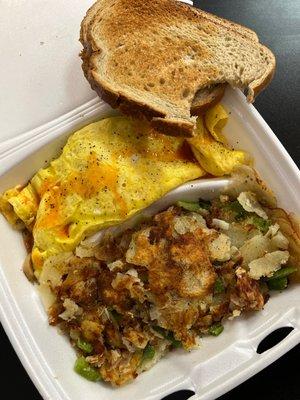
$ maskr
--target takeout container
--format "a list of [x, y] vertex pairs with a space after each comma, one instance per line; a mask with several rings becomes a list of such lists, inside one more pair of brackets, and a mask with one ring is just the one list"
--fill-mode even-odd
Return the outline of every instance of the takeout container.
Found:
[[[44, 399], [59, 400], [79, 400], [87, 398], [91, 400], [143, 400], [158, 400], [170, 393], [183, 389], [193, 390], [196, 394], [191, 399], [214, 399], [259, 371], [281, 356], [300, 341], [300, 286], [292, 285], [282, 293], [273, 293], [263, 311], [226, 322], [222, 336], [202, 338], [202, 348], [189, 353], [179, 350], [171, 352], [149, 371], [142, 374], [132, 383], [116, 390], [103, 383], [93, 383], [85, 380], [72, 371], [76, 356], [66, 337], [59, 334], [57, 329], [48, 325], [47, 317], [36, 289], [26, 278], [20, 269], [26, 254], [20, 233], [13, 230], [1, 215], [0, 220], [1, 241], [0, 256], [0, 303], [1, 321], [22, 363]], [[225, 133], [233, 147], [247, 150], [255, 159], [255, 167], [277, 196], [279, 205], [287, 210], [300, 215], [300, 172], [274, 134], [253, 106], [246, 103], [244, 96], [238, 90], [228, 89], [222, 102], [230, 114]], [[41, 167], [57, 156], [70, 133], [90, 122], [116, 113], [97, 98], [47, 124], [0, 145], [0, 192], [15, 185], [24, 183]], [[218, 195], [229, 180], [220, 178], [216, 179], [201, 179], [184, 185], [176, 189], [150, 207], [147, 212], [157, 212], [177, 200], [193, 200], [199, 197], [210, 198]], [[277, 328], [288, 326], [295, 328], [283, 341], [262, 354], [257, 354], [256, 349], [261, 340]]]

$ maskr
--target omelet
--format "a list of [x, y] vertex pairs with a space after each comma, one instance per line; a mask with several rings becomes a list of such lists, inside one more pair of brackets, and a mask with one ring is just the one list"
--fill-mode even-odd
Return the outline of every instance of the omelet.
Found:
[[41, 269], [46, 258], [62, 252], [73, 251], [83, 238], [103, 228], [119, 223], [150, 204], [172, 189], [187, 181], [203, 176], [205, 172], [193, 158], [192, 153], [183, 138], [171, 137], [159, 134], [145, 123], [118, 116], [101, 120], [85, 127], [72, 135], [65, 146], [60, 157], [53, 161], [48, 168], [41, 169], [22, 190], [17, 188], [5, 194], [6, 210], [12, 221], [19, 219], [32, 231], [34, 242], [32, 253], [32, 259], [35, 269]]
[[222, 143], [226, 143], [227, 142], [225, 137], [222, 133], [223, 128], [224, 128], [228, 121], [228, 114], [224, 107], [220, 104], [217, 104], [206, 112], [204, 118], [206, 127], [215, 140]]
[[104, 119], [86, 126], [72, 135], [65, 146], [61, 155], [46, 168], [39, 170], [24, 188], [18, 186], [5, 192], [0, 199], [0, 210], [12, 225], [20, 229], [25, 228], [32, 232], [33, 238], [32, 260], [35, 270], [41, 270], [45, 260], [52, 256], [65, 252], [72, 252], [84, 238], [104, 228], [121, 222], [152, 203], [174, 188], [186, 182], [203, 176], [208, 173], [214, 176], [230, 174], [237, 165], [247, 162], [246, 152], [229, 149], [222, 131], [228, 119], [228, 114], [222, 105], [218, 104], [197, 120], [196, 136], [187, 140], [181, 137], [165, 136], [154, 130], [147, 122], [120, 116]]
[[250, 158], [246, 152], [241, 150], [236, 150], [229, 148], [226, 144], [226, 140], [221, 131], [225, 125], [228, 119], [226, 110], [221, 105], [217, 105], [210, 110], [208, 112], [203, 118], [198, 116], [195, 136], [187, 141], [189, 143], [195, 156], [202, 168], [212, 175], [217, 176], [229, 175], [236, 167], [243, 164], [247, 164], [250, 162]]

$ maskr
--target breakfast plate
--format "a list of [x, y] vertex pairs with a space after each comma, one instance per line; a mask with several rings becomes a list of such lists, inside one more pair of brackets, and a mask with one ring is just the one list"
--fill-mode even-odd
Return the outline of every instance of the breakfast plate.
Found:
[[[195, 391], [194, 399], [213, 399], [237, 385], [274, 361], [299, 342], [300, 334], [300, 311], [297, 300], [299, 296], [299, 287], [291, 285], [288, 290], [279, 295], [275, 294], [262, 312], [246, 318], [241, 317], [232, 324], [227, 321], [224, 333], [218, 338], [204, 338], [202, 349], [186, 354], [179, 350], [168, 355], [154, 368], [140, 376], [132, 384], [116, 389], [86, 381], [74, 374], [72, 367], [76, 356], [65, 337], [56, 334], [55, 329], [47, 325], [47, 318], [35, 287], [29, 283], [21, 271], [25, 251], [20, 234], [10, 228], [1, 215], [0, 224], [3, 240], [0, 252], [1, 294], [1, 321], [19, 357], [31, 378], [44, 398], [59, 399], [83, 399], [88, 391], [90, 399], [153, 399], [161, 399], [168, 394], [183, 389]], [[222, 103], [231, 114], [225, 130], [229, 142], [236, 147], [247, 149], [255, 158], [255, 167], [263, 178], [276, 193], [279, 205], [296, 214], [300, 214], [299, 197], [300, 177], [298, 169], [276, 137], [252, 105], [248, 104], [239, 90], [228, 89]], [[102, 102], [95, 99], [49, 123], [3, 144], [0, 149], [1, 168], [0, 191], [27, 181], [38, 168], [42, 167], [58, 154], [70, 133], [93, 121], [116, 113]], [[228, 180], [215, 178], [194, 181], [176, 189], [150, 207], [155, 213], [177, 200], [193, 200], [198, 197], [208, 198], [217, 194], [228, 184]], [[259, 344], [266, 336], [278, 328], [287, 326], [294, 329], [282, 342], [261, 354], [256, 351]]]
[[[277, 359], [299, 342], [300, 330], [299, 286], [292, 284], [282, 293], [274, 293], [261, 312], [239, 317], [233, 323], [226, 321], [224, 333], [219, 337], [205, 337], [201, 339], [201, 348], [189, 353], [179, 349], [168, 354], [152, 369], [142, 374], [132, 383], [116, 389], [102, 383], [89, 382], [73, 372], [76, 355], [65, 336], [57, 334], [56, 329], [48, 324], [48, 319], [37, 288], [27, 280], [21, 269], [26, 253], [21, 234], [10, 227], [0, 214], [0, 227], [2, 234], [2, 245], [0, 251], [0, 317], [5, 330], [24, 367], [44, 399], [74, 400], [86, 398], [88, 393], [89, 399], [112, 399], [159, 400], [171, 393], [187, 389], [195, 393], [191, 399], [214, 399], [247, 379]], [[67, 0], [56, 9], [48, 13], [39, 41], [28, 32], [23, 35], [21, 23], [13, 34], [14, 47], [11, 51], [11, 73], [18, 78], [19, 64], [26, 65], [24, 82], [32, 81], [32, 90], [36, 95], [44, 90], [48, 81], [47, 102], [33, 101], [20, 111], [17, 123], [13, 112], [5, 112], [9, 117], [4, 123], [5, 140], [0, 145], [0, 193], [17, 185], [25, 185], [37, 170], [46, 166], [59, 155], [69, 136], [74, 132], [90, 123], [119, 114], [97, 98], [84, 103], [92, 96], [82, 78], [79, 63], [69, 66], [65, 61], [65, 52], [78, 55], [79, 49], [74, 40], [80, 19], [92, 2], [87, 0], [74, 5], [72, 17], [79, 22], [65, 26]], [[279, 206], [296, 215], [300, 215], [299, 194], [300, 172], [274, 134], [253, 106], [249, 104], [238, 89], [227, 88], [222, 103], [230, 116], [224, 132], [229, 144], [236, 149], [246, 149], [254, 161], [254, 167], [276, 195]], [[134, 227], [143, 217], [150, 217], [178, 201], [210, 200], [220, 195], [231, 182], [231, 177], [198, 179], [181, 185], [133, 216], [121, 225], [121, 229]], [[260, 345], [271, 333], [284, 326], [290, 332], [281, 342], [265, 351], [261, 350]], [[27, 41], [35, 48], [34, 53], [46, 64], [42, 74], [37, 69], [26, 44], [21, 52], [16, 47]], [[28, 89], [16, 79], [16, 93], [20, 99], [27, 98]], [[12, 99], [9, 95], [3, 107], [11, 107]], [[35, 124], [39, 127], [20, 134], [21, 129], [25, 130]], [[56, 114], [72, 109], [67, 113], [53, 119]], [[112, 226], [111, 232], [118, 232], [119, 227]], [[94, 236], [87, 238], [83, 243], [95, 240]], [[14, 59], [17, 53], [23, 64]], [[98, 239], [103, 235], [101, 231], [95, 234]], [[24, 12], [32, 13], [31, 5]], [[51, 122], [40, 125], [45, 119]], [[33, 17], [32, 26], [38, 21]], [[57, 85], [59, 90], [50, 90]], [[45, 74], [50, 76], [49, 80], [44, 78]], [[72, 78], [72, 85], [66, 78]], [[188, 0], [182, 0], [186, 3], [193, 4]], [[47, 104], [46, 110], [41, 104]], [[191, 59], [183, 59], [189, 63]]]

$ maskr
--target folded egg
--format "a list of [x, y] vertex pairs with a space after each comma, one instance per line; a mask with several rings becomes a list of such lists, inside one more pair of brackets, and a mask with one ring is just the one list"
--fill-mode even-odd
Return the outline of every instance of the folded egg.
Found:
[[67, 142], [60, 157], [53, 161], [48, 168], [41, 169], [24, 189], [10, 193], [6, 200], [12, 206], [15, 213], [33, 233], [34, 245], [32, 252], [32, 260], [35, 268], [40, 269], [47, 257], [67, 251], [72, 251], [86, 236], [110, 225], [119, 223], [150, 204], [172, 189], [185, 182], [202, 176], [206, 173], [195, 160], [187, 143], [181, 138], [171, 137], [159, 134], [146, 123], [118, 116], [95, 122], [74, 133]]
[[202, 168], [214, 176], [221, 176], [230, 174], [237, 166], [248, 163], [249, 157], [246, 152], [239, 150], [234, 150], [230, 148], [225, 144], [224, 145], [225, 139], [221, 133], [220, 126], [218, 128], [218, 120], [221, 121], [221, 125], [222, 129], [226, 122], [225, 111], [219, 104], [209, 111], [209, 118], [205, 117], [205, 126], [202, 117], [198, 117], [195, 136], [188, 140], [189, 143], [195, 156]]

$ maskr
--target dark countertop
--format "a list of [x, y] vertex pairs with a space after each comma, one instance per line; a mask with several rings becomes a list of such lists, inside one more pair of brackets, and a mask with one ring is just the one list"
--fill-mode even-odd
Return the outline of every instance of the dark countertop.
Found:
[[[300, 114], [299, 109], [300, 97], [300, 0], [294, 0], [195, 0], [195, 6], [245, 25], [257, 32], [262, 42], [273, 50], [277, 58], [277, 71], [271, 86], [259, 96], [255, 103], [255, 106], [281, 141], [296, 163], [300, 166]], [[287, 354], [257, 375], [217, 400], [232, 400], [244, 398], [255, 398], [267, 400], [300, 400], [299, 375], [298, 369], [292, 366], [298, 362], [300, 354], [300, 344]], [[41, 400], [41, 398], [21, 365], [10, 344], [2, 328], [0, 332], [2, 369], [3, 368], [2, 393], [9, 393], [9, 397], [13, 399], [21, 397], [26, 400]], [[186, 396], [176, 396], [177, 400], [187, 398]]]

